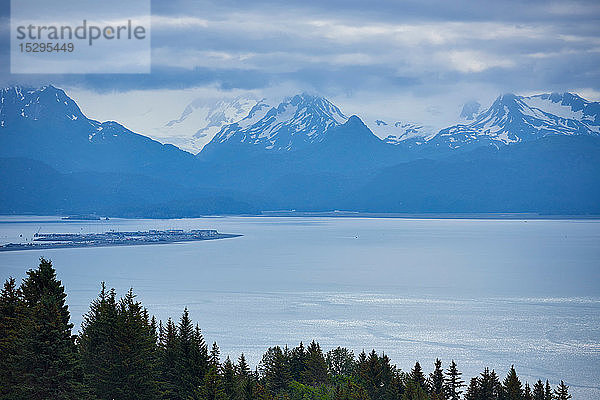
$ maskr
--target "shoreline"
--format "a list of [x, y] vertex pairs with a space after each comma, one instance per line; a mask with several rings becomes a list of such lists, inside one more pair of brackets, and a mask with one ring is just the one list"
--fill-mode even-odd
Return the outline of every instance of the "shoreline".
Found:
[[107, 247], [135, 246], [148, 245], [154, 245], [178, 243], [196, 242], [223, 239], [239, 237], [244, 236], [240, 234], [222, 234], [220, 233], [214, 236], [200, 239], [200, 238], [179, 239], [155, 241], [149, 241], [137, 240], [117, 242], [80, 242], [58, 243], [42, 243], [36, 242], [29, 244], [14, 244], [0, 246], [0, 252], [37, 250], [57, 249], [72, 248], [84, 248]]
[[[377, 213], [346, 211], [309, 212], [287, 211], [265, 211], [259, 216], [270, 217], [314, 217], [361, 218], [386, 218], [409, 219], [468, 219], [491, 220], [600, 220], [600, 215], [558, 214], [554, 215], [533, 213]], [[254, 215], [244, 215], [248, 217]]]
[[[162, 218], [142, 217], [127, 217], [111, 216], [109, 220], [86, 220], [64, 219], [60, 216], [32, 215], [24, 214], [17, 215], [9, 214], [0, 214], [0, 224], [23, 223], [94, 223], [115, 222], [115, 220], [178, 220], [208, 218], [233, 218], [237, 217], [252, 218], [265, 217], [269, 218], [278, 217], [313, 218], [317, 217], [338, 218], [369, 218], [414, 219], [481, 220], [600, 220], [600, 215], [592, 214], [549, 214], [527, 213], [377, 213], [346, 211], [328, 211], [318, 212], [282, 211], [264, 211], [259, 214], [221, 214]], [[27, 220], [19, 219], [19, 217], [32, 218], [37, 217], [42, 219]], [[2, 218], [9, 218], [12, 220], [2, 220]]]

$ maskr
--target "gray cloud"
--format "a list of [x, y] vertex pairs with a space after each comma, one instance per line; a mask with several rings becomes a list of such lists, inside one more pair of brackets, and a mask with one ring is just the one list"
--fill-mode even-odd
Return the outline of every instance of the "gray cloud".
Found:
[[596, 1], [529, 1], [452, 1], [314, 1], [197, 1], [153, 1], [152, 47], [153, 72], [149, 75], [29, 76], [10, 75], [4, 61], [0, 67], [0, 78], [4, 82], [26, 81], [35, 82], [51, 81], [57, 84], [81, 86], [97, 90], [128, 90], [134, 88], [171, 88], [216, 85], [222, 89], [272, 89], [278, 87], [317, 91], [335, 97], [371, 92], [382, 98], [408, 93], [414, 96], [432, 96], [455, 92], [457, 98], [476, 98], [484, 87], [488, 93], [587, 89], [593, 92], [600, 92], [600, 4]]
[[196, 13], [187, 13], [181, 18], [181, 10], [188, 10], [182, 2], [161, 3], [159, 21], [154, 27], [154, 62], [166, 66], [173, 64], [183, 69], [197, 67], [261, 72], [267, 76], [265, 84], [273, 84], [287, 78], [309, 87], [322, 86], [343, 89], [347, 85], [373, 85], [391, 89], [400, 89], [420, 83], [425, 91], [436, 90], [428, 85], [447, 85], [466, 81], [483, 82], [497, 86], [499, 90], [530, 90], [542, 87], [555, 90], [583, 87], [598, 88], [599, 78], [596, 65], [600, 65], [600, 6], [595, 2], [492, 2], [410, 2], [382, 1], [378, 2], [340, 1], [277, 2], [259, 0], [250, 7], [244, 2], [226, 1], [218, 4], [201, 2]]

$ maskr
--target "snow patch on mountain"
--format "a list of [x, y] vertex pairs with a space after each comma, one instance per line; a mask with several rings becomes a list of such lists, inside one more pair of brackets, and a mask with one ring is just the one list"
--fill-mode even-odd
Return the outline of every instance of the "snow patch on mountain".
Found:
[[225, 125], [233, 123], [240, 120], [246, 116], [249, 112], [258, 102], [255, 98], [242, 96], [231, 99], [222, 99], [214, 101], [200, 98], [189, 103], [178, 118], [170, 120], [163, 125], [160, 130], [163, 137], [162, 141], [173, 144], [187, 151], [194, 153], [198, 153], [220, 130]]
[[76, 120], [84, 117], [80, 109], [75, 102], [66, 95], [64, 91], [49, 84], [38, 89], [32, 88], [27, 88], [20, 86], [8, 87], [0, 89], [0, 112], [1, 120], [0, 127], [5, 128], [10, 128], [12, 123], [25, 119], [36, 121], [44, 119], [61, 120]]
[[397, 145], [407, 140], [413, 139], [424, 142], [434, 136], [438, 131], [434, 126], [415, 123], [411, 122], [397, 121], [390, 123], [380, 119], [370, 122], [366, 124], [372, 132], [379, 137], [386, 143], [394, 145]]
[[346, 122], [348, 118], [334, 105], [323, 97], [303, 93], [295, 96], [286, 98], [276, 106], [272, 106], [263, 100], [257, 103], [250, 111], [246, 117], [235, 123], [223, 126], [217, 135], [211, 141], [210, 145], [215, 146], [226, 144], [243, 144], [256, 146], [268, 151], [292, 151], [311, 143], [319, 142], [323, 140], [327, 131], [334, 126], [338, 126]]
[[523, 101], [532, 109], [536, 109], [561, 118], [565, 120], [571, 120], [578, 121], [586, 125], [592, 131], [596, 133], [600, 133], [600, 103], [588, 101], [575, 94], [569, 93], [561, 94], [557, 93], [543, 94], [526, 97], [523, 97]]
[[492, 144], [496, 147], [526, 141], [533, 140], [550, 135], [598, 135], [600, 131], [600, 103], [590, 102], [576, 95], [569, 93], [560, 94], [556, 93], [531, 96], [518, 96], [510, 93], [499, 96], [487, 110], [478, 114], [472, 122], [465, 124], [458, 124], [442, 130], [430, 141], [438, 146], [445, 146], [455, 149], [468, 145], [479, 144]]

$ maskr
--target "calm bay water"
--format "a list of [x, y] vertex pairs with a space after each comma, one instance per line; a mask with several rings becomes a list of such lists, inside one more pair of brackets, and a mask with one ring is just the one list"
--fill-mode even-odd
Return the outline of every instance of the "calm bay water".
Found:
[[215, 228], [222, 232], [244, 234], [238, 238], [202, 242], [146, 246], [62, 249], [0, 253], [0, 278], [23, 277], [25, 269], [34, 267], [42, 255], [52, 260], [67, 290], [69, 307], [77, 329], [102, 280], [122, 294], [131, 286], [152, 315], [164, 320], [170, 316], [177, 319], [186, 305], [194, 321], [199, 323], [208, 342], [218, 341], [224, 355], [238, 356], [243, 351], [254, 364], [269, 345], [295, 345], [300, 341], [318, 340], [326, 350], [341, 345], [358, 351], [374, 349], [386, 352], [399, 367], [407, 371], [418, 359], [428, 372], [437, 356], [446, 363], [455, 359], [466, 378], [477, 375], [486, 366], [494, 367], [502, 378], [513, 363], [521, 377], [529, 382], [546, 377], [554, 384], [563, 378], [577, 399], [600, 399], [600, 221], [376, 219], [358, 218], [275, 218], [241, 217], [158, 220], [62, 221], [54, 217], [1, 217], [0, 222], [0, 242], [19, 242], [31, 238], [35, 232], [103, 232], [108, 230], [187, 229]]

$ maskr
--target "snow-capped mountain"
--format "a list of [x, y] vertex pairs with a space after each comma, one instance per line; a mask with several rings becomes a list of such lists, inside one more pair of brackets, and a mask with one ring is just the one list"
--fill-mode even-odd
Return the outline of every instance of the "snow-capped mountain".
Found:
[[80, 109], [75, 102], [62, 91], [50, 85], [42, 87], [38, 89], [26, 88], [19, 86], [9, 87], [0, 89], [0, 128], [9, 128], [15, 124], [27, 121], [47, 121], [60, 122], [81, 120], [85, 119]]
[[298, 150], [309, 144], [323, 141], [328, 130], [346, 122], [348, 118], [339, 109], [325, 98], [304, 93], [295, 96], [286, 98], [276, 107], [271, 106], [263, 101], [257, 103], [250, 111], [246, 117], [235, 123], [224, 126], [206, 147], [204, 153], [214, 152], [220, 149], [243, 146], [254, 151], [279, 152], [286, 152]]
[[512, 94], [505, 94], [498, 97], [488, 109], [476, 115], [471, 123], [453, 125], [442, 130], [426, 144], [440, 148], [465, 149], [483, 145], [493, 145], [497, 147], [538, 139], [550, 135], [589, 135], [596, 136], [600, 134], [600, 103], [588, 101], [574, 94], [568, 93], [553, 93], [530, 96], [519, 96]]
[[114, 121], [101, 122], [87, 118], [76, 103], [62, 90], [50, 85], [37, 89], [17, 86], [1, 89], [0, 94], [0, 157], [18, 157], [27, 158], [43, 162], [63, 172], [88, 171], [140, 171], [145, 168], [149, 168], [153, 171], [167, 170], [171, 164], [187, 165], [193, 157], [171, 145], [163, 145], [147, 137], [134, 133]]
[[378, 119], [368, 125], [372, 132], [382, 139], [386, 143], [394, 145], [398, 145], [402, 142], [413, 139], [417, 142], [425, 142], [437, 133], [437, 130], [432, 126], [414, 123], [410, 122], [398, 121], [391, 123]]
[[[83, 114], [79, 107], [64, 91], [49, 84], [38, 89], [18, 86], [0, 89], [0, 126], [2, 135], [14, 135], [25, 126], [29, 128], [33, 133], [39, 130], [46, 132], [54, 126], [68, 126], [70, 131], [60, 132], [61, 136], [68, 137], [73, 141], [83, 140], [92, 143], [99, 143], [103, 141], [110, 141], [117, 137], [128, 134], [134, 134], [115, 121], [101, 122], [89, 119]], [[78, 133], [84, 131], [85, 135]]]
[[[72, 131], [85, 130], [88, 142], [93, 143], [110, 140], [129, 131], [114, 121], [102, 122], [89, 119], [83, 114], [79, 107], [64, 91], [50, 85], [37, 89], [18, 86], [0, 89], [0, 127], [5, 135], [13, 135], [25, 125], [32, 130], [47, 130], [54, 125], [65, 126], [70, 126]], [[85, 135], [70, 139], [85, 140]], [[60, 133], [66, 136], [69, 132]]]
[[167, 122], [155, 132], [161, 141], [173, 144], [182, 149], [196, 154], [218, 133], [223, 126], [236, 122], [247, 116], [250, 111], [259, 101], [251, 97], [237, 97], [232, 99], [224, 99], [213, 101], [201, 98], [196, 99], [188, 104], [177, 119], [173, 119]]

